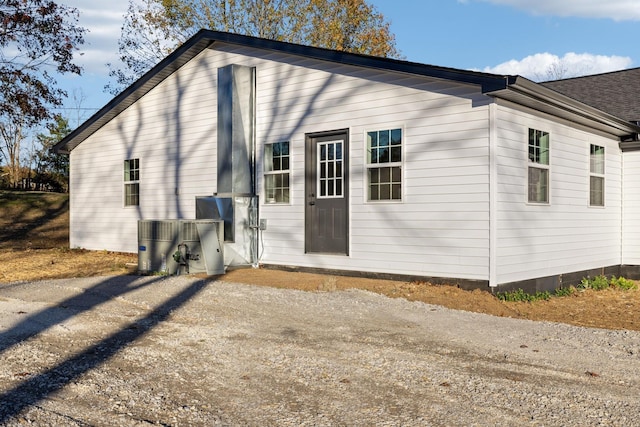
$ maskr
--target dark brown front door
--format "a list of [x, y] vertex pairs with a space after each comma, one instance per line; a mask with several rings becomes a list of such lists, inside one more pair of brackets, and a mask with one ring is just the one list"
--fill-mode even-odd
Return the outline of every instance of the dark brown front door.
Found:
[[348, 135], [347, 131], [330, 132], [306, 135], [305, 178], [306, 206], [305, 213], [305, 250], [309, 253], [321, 253], [348, 254]]

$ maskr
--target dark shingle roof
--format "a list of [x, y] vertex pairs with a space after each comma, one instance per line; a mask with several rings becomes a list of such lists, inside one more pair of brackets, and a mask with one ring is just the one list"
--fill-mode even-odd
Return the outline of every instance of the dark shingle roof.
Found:
[[634, 122], [640, 122], [640, 68], [634, 68], [620, 71], [560, 80], [545, 82], [541, 84], [565, 95], [618, 117]]

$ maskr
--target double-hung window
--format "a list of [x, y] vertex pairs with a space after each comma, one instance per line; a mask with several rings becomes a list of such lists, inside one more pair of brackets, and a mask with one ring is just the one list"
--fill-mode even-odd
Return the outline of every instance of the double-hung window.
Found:
[[367, 133], [367, 160], [366, 164], [367, 172], [367, 201], [385, 201], [402, 200], [402, 129], [390, 129], [388, 130], [373, 131]]
[[604, 206], [605, 159], [604, 154], [605, 154], [604, 147], [592, 144], [590, 146], [590, 206]]
[[124, 206], [138, 206], [140, 194], [139, 190], [140, 170], [140, 164], [139, 159], [129, 159], [124, 161]]
[[265, 145], [264, 167], [265, 187], [265, 198], [267, 203], [289, 203], [290, 197], [290, 184], [289, 180], [290, 166], [289, 141], [284, 142], [279, 142]]
[[533, 203], [549, 203], [549, 174], [550, 170], [549, 163], [550, 152], [549, 133], [542, 131], [533, 129], [529, 129], [528, 142], [528, 202]]

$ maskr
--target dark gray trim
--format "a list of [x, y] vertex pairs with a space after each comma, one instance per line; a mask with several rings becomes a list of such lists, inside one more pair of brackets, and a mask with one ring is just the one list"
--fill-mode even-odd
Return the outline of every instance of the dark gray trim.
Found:
[[261, 268], [293, 272], [301, 272], [328, 275], [411, 282], [424, 282], [436, 285], [445, 285], [456, 286], [465, 290], [471, 290], [478, 289], [488, 291], [493, 293], [500, 292], [512, 291], [521, 289], [530, 294], [547, 291], [551, 292], [562, 287], [577, 286], [584, 277], [595, 277], [601, 275], [623, 277], [633, 280], [640, 280], [640, 266], [632, 265], [615, 265], [548, 276], [532, 279], [501, 284], [493, 288], [489, 287], [489, 280], [478, 280], [409, 275], [348, 270], [341, 270], [307, 267], [301, 267], [285, 265], [260, 264]]
[[584, 277], [595, 277], [600, 275], [611, 276], [620, 276], [622, 271], [622, 266], [618, 265], [610, 266], [586, 270], [571, 272], [532, 279], [501, 284], [495, 288], [495, 292], [500, 292], [511, 291], [521, 289], [526, 292], [533, 294], [537, 292], [552, 291], [559, 288], [578, 285]]
[[422, 282], [439, 285], [449, 285], [458, 287], [467, 290], [479, 289], [484, 290], [489, 290], [489, 282], [482, 280], [461, 279], [451, 278], [433, 277], [372, 272], [367, 272], [351, 270], [340, 270], [321, 268], [292, 266], [286, 265], [260, 264], [260, 268], [292, 272], [299, 272], [328, 275], [363, 278], [385, 280], [391, 280], [409, 282]]
[[492, 96], [505, 99], [565, 118], [619, 137], [640, 133], [640, 127], [586, 105], [545, 87], [518, 76], [493, 74], [429, 65], [406, 61], [344, 52], [210, 30], [200, 31], [126, 89], [56, 145], [52, 149], [58, 153], [68, 153], [83, 141], [135, 102], [187, 62], [205, 49], [218, 42], [227, 43], [280, 52], [315, 59], [343, 64], [448, 80], [480, 86], [482, 93]]
[[200, 31], [126, 89], [56, 145], [53, 150], [58, 153], [68, 153], [88, 137], [110, 121], [195, 56], [216, 42], [221, 42], [281, 52], [316, 59], [344, 64], [432, 77], [480, 85], [484, 91], [498, 90], [507, 86], [515, 77], [498, 75], [422, 64], [411, 62], [350, 53], [247, 36], [208, 30]]
[[619, 146], [622, 152], [627, 152], [636, 151], [640, 150], [640, 141], [634, 140], [630, 141], [624, 141], [619, 143]]

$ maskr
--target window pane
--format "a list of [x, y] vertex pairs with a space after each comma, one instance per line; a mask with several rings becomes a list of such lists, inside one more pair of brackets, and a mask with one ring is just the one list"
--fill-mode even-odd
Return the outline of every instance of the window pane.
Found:
[[383, 147], [387, 147], [389, 144], [389, 138], [390, 134], [389, 131], [380, 131], [379, 134], [379, 146]]
[[378, 146], [377, 137], [377, 132], [368, 132], [368, 148], [376, 147]]
[[392, 199], [396, 200], [400, 200], [402, 199], [401, 194], [401, 185], [399, 184], [392, 184]]
[[379, 200], [378, 184], [371, 184], [369, 187], [369, 200]]
[[284, 156], [289, 156], [289, 143], [287, 140], [286, 142], [282, 142], [280, 143], [281, 151], [281, 155]]
[[389, 183], [391, 182], [391, 168], [384, 167], [386, 168], [380, 168], [380, 182]]
[[391, 162], [400, 162], [401, 160], [401, 151], [402, 151], [400, 146], [396, 147], [392, 147], [391, 150]]
[[595, 206], [604, 206], [604, 178], [600, 177], [590, 176], [590, 205]]
[[265, 172], [269, 172], [273, 170], [273, 146], [276, 144], [267, 144], [266, 146], [265, 144], [264, 165], [264, 170]]
[[378, 162], [381, 163], [386, 163], [390, 162], [390, 151], [389, 147], [379, 148], [379, 153]]
[[380, 200], [390, 200], [391, 198], [391, 185], [389, 184], [381, 184], [380, 187]]
[[281, 159], [278, 157], [274, 157], [273, 160], [273, 169], [274, 171], [278, 171], [282, 169], [281, 166]]
[[548, 170], [533, 167], [529, 167], [529, 178], [528, 201], [536, 203], [544, 203], [548, 202]]
[[396, 183], [401, 182], [401, 168], [399, 167], [393, 167], [392, 170], [392, 182]]
[[546, 165], [550, 164], [549, 163], [549, 134], [545, 132], [541, 132], [539, 140], [540, 152], [539, 159], [539, 163]]
[[528, 157], [530, 162], [548, 165], [549, 163], [549, 133], [532, 129], [529, 130]]
[[379, 172], [377, 168], [372, 168], [368, 170], [369, 176], [369, 182], [372, 183], [378, 183], [379, 181]]
[[337, 196], [341, 196], [342, 194], [342, 180], [340, 179], [336, 179], [335, 181], [336, 189], [335, 193]]
[[391, 144], [394, 145], [400, 145], [402, 140], [402, 134], [401, 129], [393, 129], [391, 132]]
[[597, 146], [595, 145], [591, 145], [590, 165], [590, 169], [591, 173], [604, 174], [604, 147]]
[[125, 206], [135, 206], [139, 205], [139, 184], [136, 183], [132, 184], [125, 184]]
[[276, 196], [275, 183], [275, 179], [273, 175], [267, 175], [269, 176], [265, 176], [265, 196], [268, 203], [271, 202], [275, 201]]
[[290, 169], [289, 162], [289, 157], [283, 157], [281, 163], [281, 170], [288, 170]]

